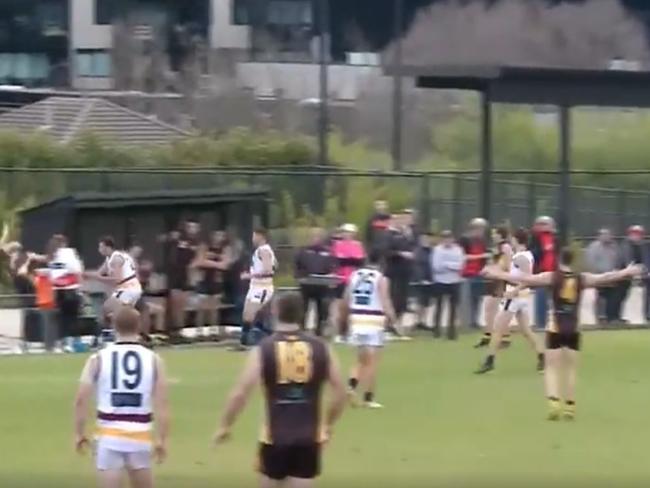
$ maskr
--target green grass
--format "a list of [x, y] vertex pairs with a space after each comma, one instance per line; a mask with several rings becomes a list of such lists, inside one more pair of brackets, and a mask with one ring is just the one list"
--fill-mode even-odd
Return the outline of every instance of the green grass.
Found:
[[[385, 352], [378, 398], [388, 407], [382, 411], [347, 410], [325, 455], [325, 473], [319, 487], [349, 486], [362, 487], [395, 486], [458, 487], [469, 486], [638, 486], [650, 478], [649, 445], [650, 380], [648, 376], [650, 337], [646, 331], [596, 332], [587, 334], [580, 368], [577, 421], [550, 423], [544, 420], [546, 411], [541, 376], [534, 372], [534, 357], [519, 338], [498, 358], [496, 371], [486, 378], [472, 375], [482, 355], [471, 349], [472, 336], [455, 343], [425, 341], [391, 344]], [[87, 487], [93, 484], [92, 460], [74, 456], [71, 444], [71, 403], [84, 356], [15, 356], [0, 359], [0, 487]], [[208, 444], [227, 393], [244, 357], [221, 350], [200, 349], [165, 352], [172, 379], [173, 425], [170, 460], [157, 471], [159, 486], [167, 488], [254, 486], [252, 468], [260, 416], [259, 400], [249, 407], [236, 427], [233, 442], [215, 451]], [[341, 348], [342, 363], [348, 366], [352, 358], [351, 351]]]

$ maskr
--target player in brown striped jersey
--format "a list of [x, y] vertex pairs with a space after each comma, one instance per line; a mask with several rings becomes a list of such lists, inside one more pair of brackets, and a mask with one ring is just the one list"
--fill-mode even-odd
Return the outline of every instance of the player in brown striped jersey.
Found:
[[487, 277], [506, 280], [512, 283], [533, 287], [551, 287], [553, 305], [546, 328], [546, 365], [544, 373], [546, 394], [549, 402], [549, 420], [559, 420], [563, 413], [566, 419], [573, 419], [575, 415], [575, 393], [577, 362], [577, 356], [580, 346], [579, 316], [581, 293], [585, 288], [602, 286], [643, 274], [645, 270], [644, 266], [631, 265], [622, 270], [600, 274], [580, 273], [573, 270], [573, 252], [569, 249], [563, 249], [560, 258], [560, 265], [557, 271], [540, 273], [536, 275], [526, 274], [515, 277], [502, 272], [494, 267], [486, 269], [484, 273]]

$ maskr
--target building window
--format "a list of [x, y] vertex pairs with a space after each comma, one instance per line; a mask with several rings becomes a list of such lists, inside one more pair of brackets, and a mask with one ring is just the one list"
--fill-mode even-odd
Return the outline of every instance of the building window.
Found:
[[271, 0], [268, 5], [268, 23], [272, 25], [311, 25], [313, 20], [312, 1], [288, 0]]
[[43, 1], [37, 5], [37, 17], [40, 23], [41, 31], [44, 36], [50, 36], [65, 35], [67, 28], [67, 15], [65, 3], [55, 0]]
[[100, 25], [109, 25], [112, 23], [113, 15], [113, 5], [116, 0], [95, 0], [95, 24]]
[[0, 82], [4, 83], [8, 82], [19, 83], [27, 83], [46, 80], [50, 72], [50, 65], [46, 54], [20, 53], [0, 53]]
[[109, 52], [102, 50], [78, 50], [76, 53], [76, 75], [82, 77], [107, 77], [111, 76], [111, 61]]
[[236, 25], [250, 25], [250, 15], [249, 0], [231, 0], [231, 24]]

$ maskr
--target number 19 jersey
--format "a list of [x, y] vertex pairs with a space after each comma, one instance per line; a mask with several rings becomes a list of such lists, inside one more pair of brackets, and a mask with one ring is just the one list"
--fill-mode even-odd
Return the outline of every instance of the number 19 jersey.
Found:
[[96, 386], [97, 390], [97, 439], [102, 447], [122, 452], [146, 451], [151, 449], [152, 439], [153, 412], [152, 399], [156, 373], [156, 356], [154, 352], [137, 343], [118, 342], [105, 348], [98, 353], [99, 369]]

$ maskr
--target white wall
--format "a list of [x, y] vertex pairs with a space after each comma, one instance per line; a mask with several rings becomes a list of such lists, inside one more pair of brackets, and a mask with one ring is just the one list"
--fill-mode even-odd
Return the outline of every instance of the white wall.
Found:
[[247, 49], [249, 46], [249, 27], [245, 26], [231, 25], [232, 15], [232, 0], [211, 0], [211, 6], [210, 41], [210, 46], [215, 49]]
[[112, 45], [112, 27], [109, 25], [94, 25], [95, 13], [95, 0], [71, 0], [72, 49], [110, 49]]

